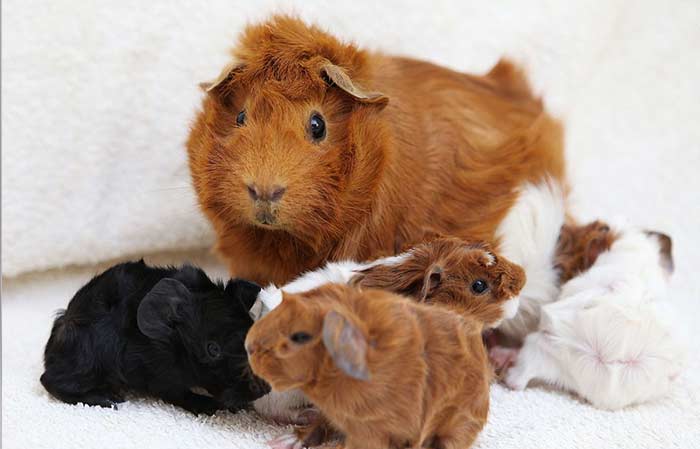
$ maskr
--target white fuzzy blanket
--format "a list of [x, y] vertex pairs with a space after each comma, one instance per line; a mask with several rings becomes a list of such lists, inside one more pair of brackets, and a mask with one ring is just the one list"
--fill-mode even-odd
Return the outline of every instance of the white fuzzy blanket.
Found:
[[[206, 2], [134, 1], [110, 2], [7, 0], [2, 8], [2, 363], [2, 442], [5, 449], [103, 447], [106, 441], [119, 448], [200, 447], [253, 448], [280, 430], [243, 413], [198, 420], [169, 406], [139, 399], [115, 411], [69, 406], [52, 401], [40, 387], [41, 355], [54, 310], [65, 305], [76, 289], [98, 271], [95, 266], [14, 277], [20, 273], [168, 250], [209, 247], [212, 233], [197, 211], [189, 184], [183, 144], [200, 95], [195, 84], [214, 75], [227, 60], [227, 48], [247, 20], [261, 18], [274, 9], [298, 12], [340, 35], [372, 48], [415, 56], [463, 70], [484, 72], [504, 53], [525, 64], [550, 107], [567, 123], [567, 150], [577, 212], [584, 219], [622, 214], [632, 221], [673, 235], [677, 270], [674, 300], [689, 326], [700, 314], [700, 283], [695, 272], [700, 263], [700, 126], [700, 57], [700, 3], [694, 1], [523, 2], [515, 0], [496, 2], [307, 1], [294, 3], [211, 0]], [[614, 413], [595, 410], [566, 395], [536, 388], [515, 394], [495, 385], [490, 421], [477, 443], [477, 448], [619, 448], [700, 447], [700, 364], [692, 349], [690, 365], [667, 400]], [[700, 327], [689, 330], [689, 344], [700, 341]], [[197, 259], [222, 274], [221, 266], [211, 259]]]

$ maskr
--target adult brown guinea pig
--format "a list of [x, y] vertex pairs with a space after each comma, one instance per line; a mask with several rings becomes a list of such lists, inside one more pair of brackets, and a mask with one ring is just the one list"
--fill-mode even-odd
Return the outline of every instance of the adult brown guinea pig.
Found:
[[199, 203], [218, 234], [217, 250], [226, 258], [232, 273], [261, 283], [284, 284], [301, 272], [315, 269], [328, 260], [370, 260], [381, 255], [395, 254], [402, 245], [419, 243], [423, 229], [429, 225], [441, 234], [493, 242], [495, 230], [517, 197], [517, 189], [524, 181], [536, 181], [546, 176], [561, 180], [564, 176], [562, 133], [559, 123], [545, 113], [541, 101], [532, 95], [522, 74], [511, 64], [502, 60], [485, 76], [473, 76], [417, 60], [368, 52], [290, 16], [274, 16], [265, 22], [246, 27], [232, 53], [233, 60], [214, 81], [202, 84], [207, 93], [188, 140], [189, 165]]
[[393, 447], [463, 449], [470, 446], [486, 422], [489, 406], [489, 389], [490, 371], [478, 324], [443, 308], [424, 305], [390, 292], [372, 289], [362, 290], [339, 284], [327, 285], [299, 295], [285, 294], [281, 304], [252, 327], [245, 341], [252, 369], [278, 392], [299, 387], [345, 437], [345, 448], [382, 449]]

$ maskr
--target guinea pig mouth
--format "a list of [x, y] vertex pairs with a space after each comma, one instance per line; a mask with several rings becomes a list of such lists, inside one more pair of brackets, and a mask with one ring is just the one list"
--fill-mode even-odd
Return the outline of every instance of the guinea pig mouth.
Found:
[[262, 227], [274, 227], [278, 225], [278, 218], [277, 207], [269, 204], [256, 204], [254, 210], [253, 219], [254, 217], [254, 223]]

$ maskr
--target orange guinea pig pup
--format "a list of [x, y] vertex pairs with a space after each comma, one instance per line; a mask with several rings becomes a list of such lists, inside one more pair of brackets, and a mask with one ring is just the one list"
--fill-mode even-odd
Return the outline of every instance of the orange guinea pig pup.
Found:
[[275, 16], [265, 22], [246, 27], [232, 53], [233, 59], [217, 79], [202, 86], [207, 93], [193, 126], [187, 144], [192, 181], [202, 210], [213, 224], [218, 237], [217, 249], [228, 263], [232, 274], [261, 283], [284, 284], [302, 272], [314, 270], [328, 261], [347, 260], [363, 261], [398, 252], [403, 245], [421, 243], [422, 230], [429, 226], [441, 234], [494, 243], [494, 233], [518, 195], [518, 188], [525, 182], [535, 182], [546, 177], [564, 180], [564, 159], [561, 125], [545, 113], [541, 101], [532, 94], [524, 77], [510, 62], [501, 61], [484, 76], [469, 75], [421, 61], [366, 51], [292, 17]]
[[390, 292], [372, 289], [363, 290], [340, 284], [328, 284], [302, 294], [284, 294], [282, 303], [252, 327], [246, 339], [246, 348], [253, 371], [268, 382], [276, 392], [299, 387], [330, 422], [344, 434], [346, 449], [422, 448], [464, 449], [470, 446], [486, 422], [489, 406], [490, 370], [481, 338], [481, 324], [441, 308], [421, 304]]
[[526, 281], [526, 276], [523, 268], [492, 251], [489, 245], [482, 243], [468, 243], [456, 238], [441, 237], [431, 241], [417, 245], [398, 257], [393, 263], [373, 264], [362, 270], [351, 280], [351, 284], [364, 288], [376, 288], [401, 294], [426, 303], [443, 305], [466, 317], [470, 317], [483, 324], [485, 329], [497, 327], [502, 320], [514, 318], [519, 306], [519, 294]]

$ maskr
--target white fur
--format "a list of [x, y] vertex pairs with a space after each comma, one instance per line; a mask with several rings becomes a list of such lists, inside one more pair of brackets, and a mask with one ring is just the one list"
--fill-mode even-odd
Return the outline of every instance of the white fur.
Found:
[[514, 298], [512, 303], [504, 305], [504, 319], [499, 328], [504, 334], [521, 341], [529, 333], [536, 330], [542, 305], [554, 301], [558, 292], [558, 274], [553, 265], [557, 239], [564, 221], [565, 210], [562, 189], [555, 181], [548, 180], [538, 184], [525, 184], [521, 189], [519, 197], [497, 229], [496, 236], [500, 241], [499, 252], [505, 257], [522, 266], [526, 273], [526, 282], [518, 298]]
[[539, 330], [527, 337], [514, 367], [507, 372], [506, 383], [514, 389], [523, 389], [534, 378], [577, 393], [598, 408], [613, 410], [664, 396], [684, 364], [685, 352], [671, 334], [673, 327], [667, 315], [669, 311], [663, 301], [668, 296], [668, 275], [660, 265], [659, 246], [657, 239], [638, 230], [618, 230], [620, 236], [607, 252], [602, 253], [590, 269], [565, 284], [557, 301], [543, 306]]

